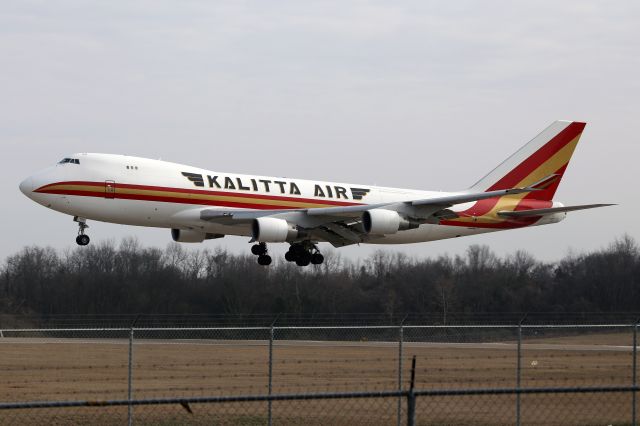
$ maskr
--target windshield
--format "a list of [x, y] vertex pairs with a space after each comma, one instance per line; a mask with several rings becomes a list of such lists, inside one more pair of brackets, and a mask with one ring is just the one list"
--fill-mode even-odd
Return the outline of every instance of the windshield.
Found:
[[60, 163], [57, 164], [67, 164], [65, 163], [78, 164], [78, 165], [80, 164], [79, 159], [65, 158], [58, 162]]

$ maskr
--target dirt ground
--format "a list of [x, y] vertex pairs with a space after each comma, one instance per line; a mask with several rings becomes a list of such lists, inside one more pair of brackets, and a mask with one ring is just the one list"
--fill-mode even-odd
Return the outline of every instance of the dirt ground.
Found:
[[[0, 338], [0, 402], [51, 400], [98, 400], [127, 398], [128, 342], [123, 339], [8, 338]], [[176, 340], [137, 340], [133, 348], [133, 398], [147, 398], [266, 394], [268, 390], [268, 341]], [[395, 390], [398, 385], [398, 344], [393, 342], [341, 341], [276, 341], [273, 347], [273, 393], [297, 393]], [[632, 353], [630, 333], [593, 333], [567, 336], [540, 337], [536, 335], [527, 336], [522, 347], [521, 385], [525, 387], [630, 385], [632, 381]], [[409, 385], [411, 357], [416, 356], [416, 389], [435, 389], [503, 387], [516, 387], [517, 346], [512, 339], [484, 343], [405, 342], [402, 356], [402, 379], [404, 389]], [[523, 424], [630, 424], [631, 394], [572, 394], [568, 395], [523, 395], [521, 401]], [[272, 407], [275, 424], [395, 424], [398, 400], [388, 399], [273, 402]], [[417, 406], [418, 424], [514, 424], [515, 395], [488, 395], [479, 396], [419, 398]], [[179, 424], [265, 424], [267, 404], [262, 402], [215, 405], [198, 404], [190, 408], [194, 414], [179, 406], [135, 407], [135, 418], [142, 423]], [[0, 411], [0, 423], [63, 424], [126, 424], [127, 407], [10, 412]]]

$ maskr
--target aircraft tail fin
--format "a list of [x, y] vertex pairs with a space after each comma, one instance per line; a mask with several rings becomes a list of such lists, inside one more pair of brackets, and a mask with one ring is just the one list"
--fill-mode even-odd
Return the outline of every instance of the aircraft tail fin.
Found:
[[470, 188], [473, 191], [489, 191], [536, 186], [535, 199], [548, 201], [552, 200], [576, 146], [587, 123], [572, 121], [555, 121], [533, 139], [499, 165]]

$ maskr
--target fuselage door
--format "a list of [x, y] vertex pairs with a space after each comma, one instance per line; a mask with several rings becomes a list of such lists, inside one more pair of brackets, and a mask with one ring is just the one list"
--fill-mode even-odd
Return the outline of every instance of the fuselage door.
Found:
[[105, 183], [105, 198], [109, 199], [113, 199], [115, 198], [116, 186], [115, 181], [111, 180], [106, 180]]

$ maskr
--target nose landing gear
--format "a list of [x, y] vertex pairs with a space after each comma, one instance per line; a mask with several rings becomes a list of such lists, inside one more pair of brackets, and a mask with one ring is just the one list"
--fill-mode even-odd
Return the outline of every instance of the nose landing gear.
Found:
[[291, 244], [289, 249], [285, 255], [285, 259], [290, 262], [294, 262], [299, 266], [307, 266], [310, 264], [318, 265], [323, 263], [324, 259], [317, 246], [309, 241], [303, 241], [305, 242]]
[[78, 223], [78, 234], [76, 238], [76, 243], [81, 246], [85, 246], [89, 244], [90, 240], [89, 236], [85, 234], [85, 229], [89, 227], [86, 223], [86, 219], [77, 217], [74, 217], [74, 221]]
[[260, 243], [252, 245], [251, 250], [252, 254], [258, 256], [258, 265], [269, 266], [272, 262], [272, 258], [267, 253], [267, 248], [266, 243]]

